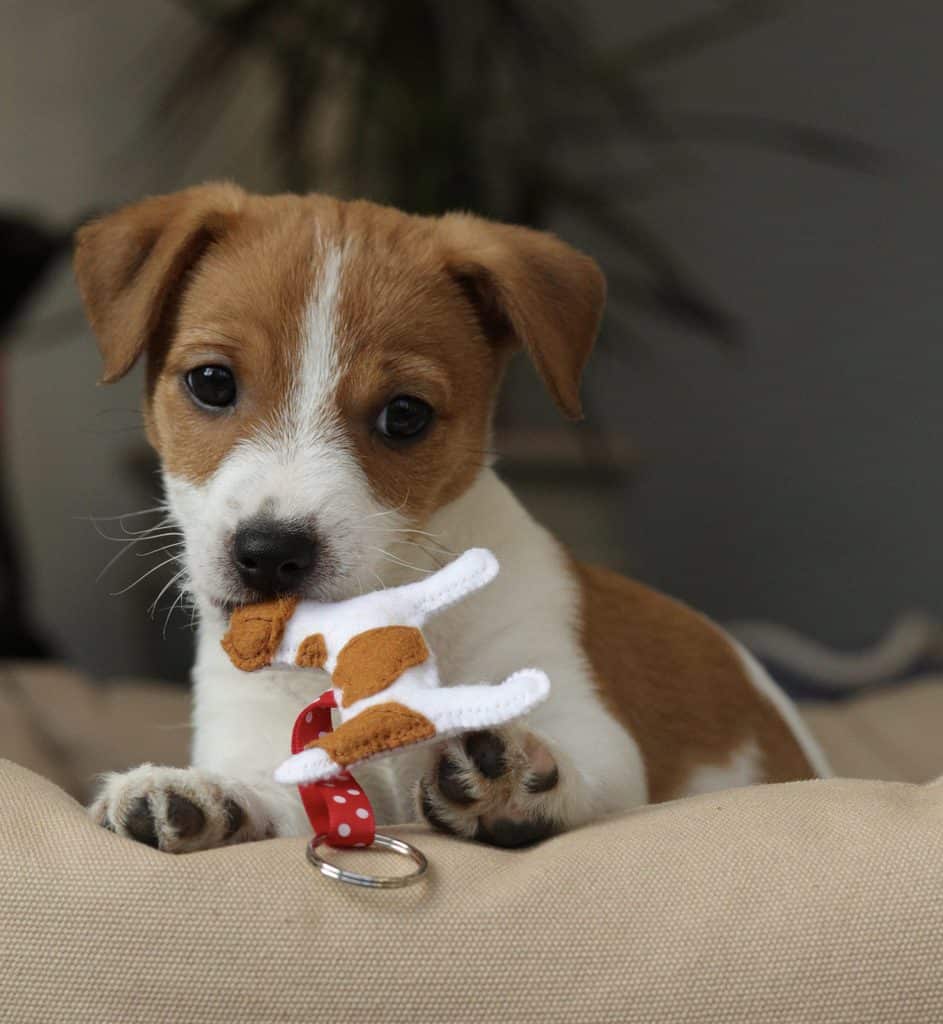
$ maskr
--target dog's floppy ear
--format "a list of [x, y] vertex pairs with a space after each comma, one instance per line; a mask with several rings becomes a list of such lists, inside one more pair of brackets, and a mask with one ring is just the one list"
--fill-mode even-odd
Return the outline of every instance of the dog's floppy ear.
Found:
[[571, 419], [580, 419], [582, 412], [579, 389], [581, 374], [595, 341], [605, 301], [605, 279], [595, 261], [546, 232], [500, 224], [469, 215], [451, 213], [442, 218], [440, 226], [446, 240], [448, 270], [473, 303], [486, 336], [495, 341], [518, 344], [525, 348], [558, 407]]
[[191, 188], [171, 195], [151, 197], [83, 226], [77, 233], [74, 268], [82, 298], [103, 358], [102, 383], [110, 383], [123, 377], [166, 325], [183, 282], [207, 248], [221, 237], [245, 199], [245, 193], [233, 184], [217, 183]]

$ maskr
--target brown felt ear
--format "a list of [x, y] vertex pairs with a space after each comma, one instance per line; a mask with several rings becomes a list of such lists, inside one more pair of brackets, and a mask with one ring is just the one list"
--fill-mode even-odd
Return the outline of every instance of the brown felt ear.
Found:
[[492, 340], [520, 344], [528, 353], [558, 407], [570, 418], [577, 419], [583, 415], [579, 392], [580, 377], [596, 338], [605, 300], [605, 280], [596, 262], [549, 233], [491, 222], [470, 215], [452, 214], [443, 217], [440, 225], [446, 241], [448, 270], [472, 301], [485, 332]]
[[76, 277], [89, 320], [97, 336], [103, 362], [102, 382], [110, 383], [123, 377], [165, 328], [185, 278], [209, 246], [220, 238], [244, 201], [245, 193], [234, 184], [214, 183], [143, 200], [86, 225], [77, 232], [74, 265]]

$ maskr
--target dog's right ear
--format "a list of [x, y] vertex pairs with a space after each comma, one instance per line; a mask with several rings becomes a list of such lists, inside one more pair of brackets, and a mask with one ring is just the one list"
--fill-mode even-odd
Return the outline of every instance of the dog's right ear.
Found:
[[123, 377], [147, 348], [153, 345], [165, 328], [188, 274], [210, 246], [220, 239], [244, 203], [247, 194], [232, 183], [212, 183], [168, 195], [149, 198], [85, 225], [77, 232], [74, 262], [75, 274], [88, 317], [95, 332], [103, 360], [102, 383], [111, 383]]

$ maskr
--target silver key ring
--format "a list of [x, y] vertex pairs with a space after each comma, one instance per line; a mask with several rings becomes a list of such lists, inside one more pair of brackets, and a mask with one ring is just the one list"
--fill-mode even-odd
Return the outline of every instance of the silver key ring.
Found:
[[417, 864], [417, 869], [410, 873], [402, 875], [384, 876], [368, 875], [346, 870], [328, 862], [317, 853], [318, 847], [326, 842], [326, 836], [316, 836], [307, 844], [306, 853], [308, 861], [327, 877], [349, 884], [373, 888], [401, 888], [415, 883], [425, 875], [428, 867], [427, 859], [420, 850], [405, 841], [389, 836], [376, 833], [372, 846], [388, 849], [396, 853], [410, 857]]

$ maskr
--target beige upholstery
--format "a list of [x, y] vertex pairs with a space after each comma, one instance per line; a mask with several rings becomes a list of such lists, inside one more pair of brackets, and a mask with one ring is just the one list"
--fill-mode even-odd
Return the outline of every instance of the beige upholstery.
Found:
[[943, 774], [943, 743], [940, 738], [943, 721], [943, 677], [929, 677], [922, 681], [880, 690], [847, 702], [811, 705], [804, 709], [804, 717], [829, 755], [834, 774], [843, 776], [921, 782]]
[[[432, 862], [431, 876], [418, 887], [393, 892], [353, 890], [318, 876], [303, 858], [303, 839], [281, 839], [174, 858], [96, 828], [63, 790], [17, 765], [2, 762], [0, 780], [0, 1021], [24, 1022], [328, 1021], [332, 1024], [586, 1021], [802, 1023], [943, 1022], [943, 786], [837, 780], [741, 790], [653, 807], [550, 840], [532, 851], [501, 851], [442, 837], [416, 825], [394, 830], [420, 845]], [[927, 685], [920, 710], [903, 728], [938, 728], [943, 685]], [[841, 711], [830, 709], [813, 721], [818, 734], [840, 736]], [[143, 735], [180, 719], [170, 708], [161, 722], [157, 702], [141, 725]], [[23, 713], [22, 700], [6, 701], [0, 742], [12, 741], [6, 714]], [[29, 759], [53, 755], [30, 747], [22, 724], [20, 751]], [[344, 854], [373, 871], [382, 854]], [[71, 727], [63, 720], [53, 734], [68, 748]], [[99, 695], [101, 708], [115, 707], [115, 693]], [[889, 697], [880, 720], [894, 717], [894, 699]], [[154, 756], [143, 740], [132, 758]]]
[[95, 786], [97, 772], [126, 769], [145, 761], [183, 766], [187, 764], [190, 735], [188, 690], [140, 680], [113, 680], [98, 684], [80, 673], [55, 664], [0, 662], [0, 757], [8, 758], [54, 781], [79, 800], [87, 801]]

